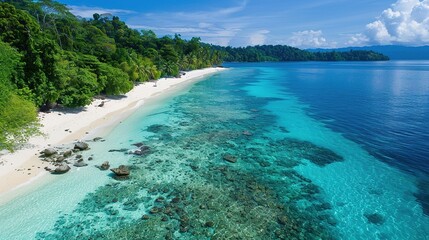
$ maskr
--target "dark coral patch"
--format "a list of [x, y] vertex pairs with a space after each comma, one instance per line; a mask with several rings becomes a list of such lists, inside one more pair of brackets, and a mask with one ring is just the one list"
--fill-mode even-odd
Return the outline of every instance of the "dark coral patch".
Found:
[[147, 126], [147, 131], [150, 132], [155, 133], [166, 132], [170, 130], [170, 127], [165, 125], [159, 124], [156, 124], [152, 125], [148, 127]]
[[379, 213], [375, 213], [369, 214], [371, 213], [365, 213], [364, 215], [367, 219], [368, 222], [372, 224], [378, 225], [382, 225], [385, 221], [384, 217], [380, 214]]
[[344, 160], [344, 158], [333, 151], [329, 149], [319, 146], [307, 141], [302, 141], [297, 139], [289, 138], [285, 138], [285, 139], [278, 141], [277, 144], [283, 146], [285, 151], [292, 152], [296, 156], [307, 159], [313, 163], [319, 166], [323, 167], [329, 164], [336, 162], [340, 162]]

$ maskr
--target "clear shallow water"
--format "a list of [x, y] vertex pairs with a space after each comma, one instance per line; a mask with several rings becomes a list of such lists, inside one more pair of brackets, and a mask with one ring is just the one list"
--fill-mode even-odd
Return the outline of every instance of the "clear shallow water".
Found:
[[[198, 83], [182, 95], [164, 100], [151, 110], [138, 112], [118, 126], [103, 142], [91, 143], [91, 151], [85, 152], [85, 157], [93, 155], [95, 159], [89, 166], [63, 176], [54, 176], [56, 181], [0, 208], [0, 239], [118, 239], [277, 239], [301, 238], [308, 239], [425, 239], [429, 234], [429, 217], [424, 214], [422, 206], [426, 203], [424, 186], [426, 166], [424, 148], [428, 143], [424, 121], [427, 121], [427, 65], [421, 62], [388, 63], [291, 63], [231, 65], [235, 68]], [[108, 159], [113, 167], [123, 163], [132, 166], [130, 180], [116, 181], [107, 173], [92, 167]], [[135, 142], [143, 142], [152, 150], [146, 157], [108, 151], [114, 149], [135, 149]], [[399, 81], [403, 94], [397, 99], [385, 89]], [[391, 153], [391, 149], [408, 157], [406, 162]], [[383, 109], [392, 109], [392, 104], [400, 108], [385, 116]], [[408, 139], [392, 133], [391, 129], [407, 133]], [[225, 161], [228, 155], [238, 161], [232, 163]], [[401, 113], [403, 104], [408, 105], [408, 113]], [[412, 152], [400, 145], [408, 145]]]

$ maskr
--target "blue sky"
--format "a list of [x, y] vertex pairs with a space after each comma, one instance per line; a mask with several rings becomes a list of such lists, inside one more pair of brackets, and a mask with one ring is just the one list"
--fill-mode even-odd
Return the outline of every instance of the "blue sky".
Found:
[[423, 45], [429, 45], [429, 0], [321, 0], [317, 1], [309, 0], [200, 0], [179, 1], [175, 0], [145, 0], [141, 1], [131, 0], [98, 0], [92, 1], [72, 0], [59, 0], [63, 3], [67, 4], [74, 14], [89, 18], [94, 12], [103, 13], [111, 13], [119, 17], [131, 27], [139, 29], [152, 29], [158, 36], [180, 34], [185, 38], [196, 36], [201, 37], [202, 41], [220, 45], [242, 46], [268, 44], [285, 44], [302, 48], [312, 48], [316, 47], [329, 48], [349, 46], [382, 45], [396, 44], [412, 46]]

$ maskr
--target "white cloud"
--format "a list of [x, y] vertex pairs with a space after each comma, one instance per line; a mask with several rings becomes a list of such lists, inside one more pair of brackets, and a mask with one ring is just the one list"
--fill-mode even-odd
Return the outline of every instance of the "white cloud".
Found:
[[369, 41], [368, 37], [364, 34], [354, 34], [350, 36], [348, 41], [347, 42], [347, 46], [360, 46]]
[[263, 45], [266, 41], [267, 37], [266, 35], [271, 32], [267, 30], [258, 30], [260, 31], [253, 32], [249, 37], [249, 45]]
[[393, 38], [390, 35], [386, 25], [381, 21], [379, 20], [374, 22], [367, 25], [366, 28], [367, 28], [366, 35], [369, 37], [366, 39], [375, 41], [381, 44], [387, 44], [391, 42]]
[[213, 24], [204, 22], [200, 22], [198, 25], [199, 28], [204, 28], [202, 29], [207, 28], [213, 27]]
[[350, 40], [350, 43], [354, 41], [356, 45], [375, 44], [398, 44], [421, 45], [429, 44], [429, 0], [398, 0], [396, 3], [392, 4], [390, 8], [384, 10], [377, 20], [371, 23], [367, 24], [365, 33], [363, 37], [359, 39], [355, 38]]
[[218, 14], [228, 15], [236, 13], [241, 11], [244, 10], [247, 5], [247, 0], [246, 0], [242, 2], [241, 3], [241, 4], [237, 6], [223, 9], [217, 11]]
[[103, 14], [110, 14], [114, 15], [119, 14], [131, 14], [136, 12], [128, 10], [120, 9], [109, 9], [97, 7], [77, 6], [70, 5], [72, 6], [67, 6], [72, 14], [85, 18], [92, 18], [94, 13]]
[[305, 30], [307, 31], [294, 32], [292, 36], [293, 37], [290, 37], [287, 43], [292, 46], [294, 47], [303, 48], [310, 48], [329, 47], [334, 47], [335, 43], [329, 43], [323, 35], [322, 31], [320, 30], [314, 31], [316, 30]]

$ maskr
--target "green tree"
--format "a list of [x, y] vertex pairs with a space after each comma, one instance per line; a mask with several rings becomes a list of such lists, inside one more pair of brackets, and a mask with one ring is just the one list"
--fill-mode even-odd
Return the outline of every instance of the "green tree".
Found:
[[113, 67], [107, 64], [102, 63], [100, 66], [100, 73], [99, 78], [103, 79], [104, 84], [105, 83], [103, 91], [105, 94], [112, 95], [116, 95], [125, 93], [129, 91], [133, 88], [133, 84], [132, 83], [129, 79], [128, 75], [122, 71], [118, 68]]
[[38, 124], [36, 108], [33, 103], [16, 94], [16, 90], [13, 85], [11, 80], [20, 76], [22, 76], [22, 67], [20, 63], [21, 56], [18, 52], [6, 44], [0, 41], [0, 67], [0, 149], [4, 149], [13, 150], [16, 145], [25, 142], [31, 135], [38, 133]]
[[162, 58], [161, 65], [163, 73], [166, 76], [177, 76], [179, 72], [178, 61], [178, 55], [176, 51], [173, 46], [174, 45], [168, 44], [163, 46], [160, 52]]
[[58, 74], [62, 80], [64, 85], [61, 92], [61, 96], [59, 98], [59, 103], [60, 103], [67, 107], [73, 107], [84, 106], [91, 103], [93, 96], [98, 92], [98, 86], [97, 75], [89, 70], [85, 68], [81, 68], [76, 66], [75, 62], [63, 59], [58, 66], [59, 66], [57, 70], [59, 74]]
[[39, 106], [57, 101], [59, 95], [57, 91], [57, 78], [54, 71], [55, 67], [55, 57], [57, 50], [55, 43], [51, 40], [41, 31], [39, 26], [33, 17], [26, 12], [18, 9], [11, 5], [6, 3], [0, 3], [0, 39], [8, 43], [17, 49], [22, 53], [22, 62], [24, 62], [24, 77], [14, 84], [20, 89], [29, 89], [31, 94], [26, 98], [33, 97], [34, 102]]
[[86, 47], [84, 47], [84, 53], [94, 55], [98, 57], [101, 61], [106, 62], [111, 60], [111, 56], [116, 52], [117, 47], [115, 43], [115, 40], [109, 37], [101, 30], [95, 26], [87, 25], [85, 28], [86, 33], [85, 38], [86, 43]]
[[0, 111], [0, 149], [4, 149], [13, 150], [16, 145], [26, 142], [30, 136], [39, 133], [38, 129], [39, 125], [37, 119], [37, 110], [35, 106], [30, 102], [15, 94], [6, 95], [8, 99], [4, 106], [1, 106]]

